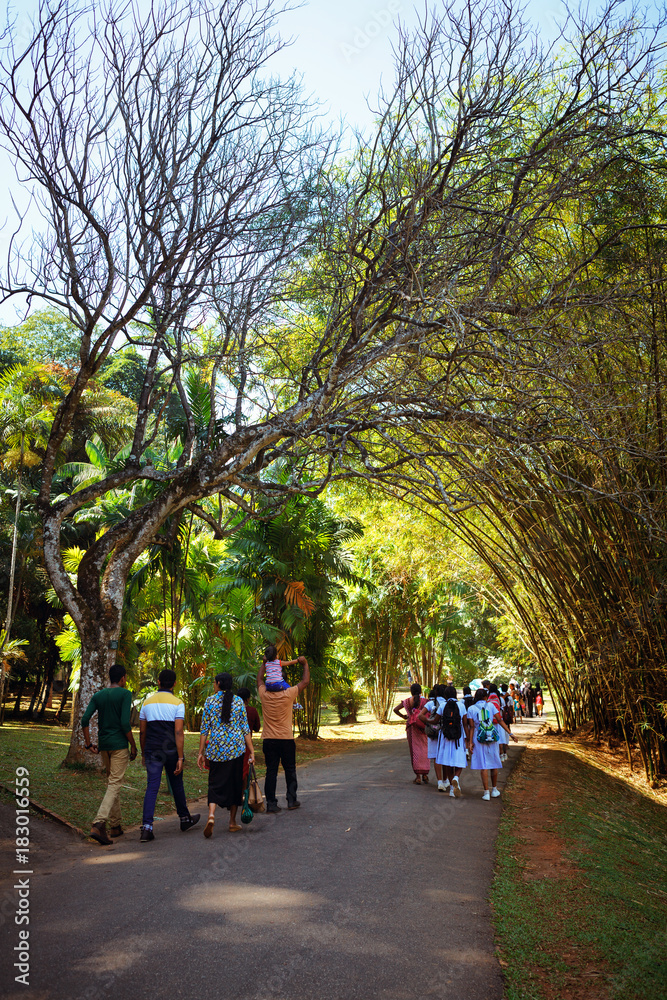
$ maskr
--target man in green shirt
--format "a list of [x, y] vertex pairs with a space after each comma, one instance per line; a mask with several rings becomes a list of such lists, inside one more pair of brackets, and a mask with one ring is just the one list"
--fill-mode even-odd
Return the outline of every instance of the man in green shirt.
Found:
[[[110, 686], [94, 694], [81, 719], [81, 723], [86, 749], [94, 753], [101, 753], [107, 771], [107, 789], [91, 828], [90, 836], [102, 844], [107, 845], [114, 843], [110, 838], [122, 835], [120, 803], [120, 790], [129, 761], [136, 758], [137, 750], [130, 723], [132, 700], [130, 692], [126, 690], [126, 671], [122, 665], [116, 664], [109, 669]], [[98, 744], [90, 743], [89, 722], [94, 712], [98, 712]], [[111, 824], [109, 834], [106, 828], [107, 821]]]

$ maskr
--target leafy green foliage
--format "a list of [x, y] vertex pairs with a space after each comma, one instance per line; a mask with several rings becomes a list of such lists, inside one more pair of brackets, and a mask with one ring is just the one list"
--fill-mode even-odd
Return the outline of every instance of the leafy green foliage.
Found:
[[18, 326], [0, 328], [0, 362], [4, 360], [5, 364], [47, 364], [56, 363], [67, 368], [78, 365], [80, 358], [80, 331], [61, 313], [54, 309], [36, 310]]
[[[335, 634], [334, 601], [343, 595], [343, 584], [355, 581], [347, 546], [361, 534], [361, 526], [353, 519], [336, 517], [322, 501], [295, 497], [286, 502], [276, 516], [246, 522], [232, 537], [223, 571], [221, 590], [230, 593], [241, 586], [253, 593], [264, 622], [272, 628], [279, 657], [287, 661], [297, 654], [307, 656], [311, 669], [311, 684], [303, 694], [304, 714], [300, 721], [300, 732], [313, 739], [317, 735], [322, 686], [333, 682], [339, 666], [331, 654]], [[271, 508], [267, 503], [264, 508], [268, 516]], [[284, 480], [288, 477], [283, 471], [280, 475]]]

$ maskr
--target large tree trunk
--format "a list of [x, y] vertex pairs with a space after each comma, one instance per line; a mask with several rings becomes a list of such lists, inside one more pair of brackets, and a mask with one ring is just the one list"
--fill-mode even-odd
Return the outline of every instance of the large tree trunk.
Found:
[[[99, 690], [108, 686], [109, 680], [108, 671], [115, 661], [115, 649], [110, 649], [110, 642], [117, 641], [120, 628], [107, 633], [100, 624], [99, 631], [81, 635], [82, 651], [82, 663], [78, 696], [74, 701], [71, 719], [72, 728], [70, 746], [64, 764], [84, 764], [90, 767], [99, 769], [101, 765], [100, 758], [86, 751], [80, 721], [93, 695]], [[90, 735], [92, 743], [97, 743], [97, 714], [90, 721]]]
[[[115, 661], [121, 626], [122, 613], [127, 576], [136, 556], [148, 544], [142, 538], [135, 549], [123, 551], [119, 557], [112, 544], [107, 548], [112, 531], [108, 532], [86, 554], [79, 567], [76, 588], [72, 583], [63, 565], [60, 541], [61, 518], [50, 509], [43, 514], [43, 548], [46, 567], [55, 590], [73, 619], [81, 640], [81, 665], [78, 697], [74, 701], [71, 719], [72, 730], [69, 750], [63, 764], [84, 764], [97, 769], [101, 766], [100, 758], [86, 752], [80, 720], [95, 692], [107, 686], [109, 681], [108, 671]], [[97, 716], [93, 715], [90, 726], [91, 742], [97, 743]], [[151, 537], [155, 529], [147, 531]]]

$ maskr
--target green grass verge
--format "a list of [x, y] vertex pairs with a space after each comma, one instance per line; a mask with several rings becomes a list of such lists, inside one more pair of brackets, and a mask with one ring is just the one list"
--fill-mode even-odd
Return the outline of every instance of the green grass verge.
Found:
[[[576, 982], [579, 990], [588, 982], [592, 995], [598, 996], [597, 983], [613, 1000], [663, 1000], [667, 995], [667, 809], [590, 764], [568, 753], [566, 770], [558, 784], [559, 800], [555, 830], [564, 844], [564, 855], [578, 871], [558, 878], [522, 878], [526, 865], [522, 855], [521, 822], [530, 822], [530, 811], [519, 811], [514, 803], [505, 807], [499, 837], [497, 869], [492, 891], [498, 950], [505, 973], [506, 1000], [550, 1000], [573, 995], [570, 988]], [[519, 785], [530, 778], [529, 762], [526, 769], [521, 765], [513, 780]], [[603, 978], [594, 976], [596, 963]]]
[[[8, 722], [0, 729], [0, 782], [13, 788], [17, 766], [24, 766], [30, 770], [30, 797], [75, 825], [87, 831], [104, 793], [104, 778], [94, 771], [60, 767], [69, 746], [69, 729], [55, 726], [26, 725]], [[127, 769], [121, 800], [123, 821], [128, 827], [140, 823], [145, 786], [145, 772], [138, 757]], [[199, 738], [198, 733], [185, 733], [186, 764], [184, 782], [188, 801], [206, 795], [207, 777], [196, 766]], [[327, 755], [331, 749], [324, 741], [311, 742], [297, 740], [297, 762], [303, 764], [310, 760]], [[175, 810], [164, 776], [156, 808], [156, 816], [169, 815]], [[260, 778], [264, 773], [264, 761], [260, 751], [261, 741], [257, 740], [257, 772]]]

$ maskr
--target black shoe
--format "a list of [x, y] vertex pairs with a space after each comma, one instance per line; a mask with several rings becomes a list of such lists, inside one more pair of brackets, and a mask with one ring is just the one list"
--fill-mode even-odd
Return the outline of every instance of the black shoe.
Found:
[[101, 844], [105, 846], [111, 845], [113, 842], [108, 835], [106, 829], [106, 822], [99, 822], [92, 825], [89, 836]]
[[155, 839], [154, 834], [152, 830], [142, 826], [140, 834], [140, 842], [144, 843], [152, 841]]
[[300, 808], [301, 803], [297, 800], [296, 800], [291, 803], [288, 803], [288, 807], [287, 805], [288, 810], [294, 810]]
[[109, 831], [109, 835], [113, 838], [117, 838], [123, 835], [124, 831], [120, 825], [111, 827]]
[[282, 811], [282, 807], [277, 804], [268, 804], [266, 808], [266, 813], [277, 813]]
[[181, 819], [180, 826], [181, 832], [185, 832], [198, 823], [200, 818], [200, 814], [195, 814], [188, 817]]

